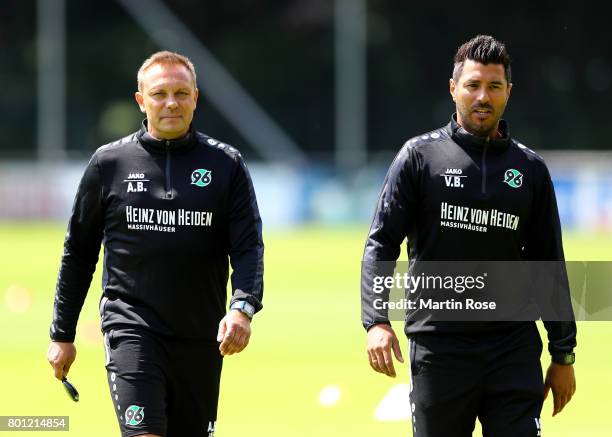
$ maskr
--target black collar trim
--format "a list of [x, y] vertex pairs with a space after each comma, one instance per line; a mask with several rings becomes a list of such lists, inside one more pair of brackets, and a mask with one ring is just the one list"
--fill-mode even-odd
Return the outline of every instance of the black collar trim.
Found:
[[511, 138], [509, 132], [508, 123], [503, 119], [500, 120], [499, 125], [499, 131], [503, 137], [493, 139], [486, 137], [477, 136], [469, 132], [459, 125], [456, 120], [456, 113], [454, 113], [448, 126], [447, 127], [451, 134], [452, 139], [461, 146], [475, 148], [480, 150], [487, 146], [489, 149], [494, 150], [503, 151], [509, 147], [511, 143]]
[[148, 133], [148, 129], [147, 120], [145, 119], [142, 123], [140, 129], [137, 134], [138, 141], [147, 149], [158, 152], [165, 152], [169, 149], [173, 151], [189, 150], [193, 145], [195, 136], [192, 125], [190, 127], [188, 133], [184, 136], [178, 139], [167, 140], [165, 139], [159, 139], [155, 138]]

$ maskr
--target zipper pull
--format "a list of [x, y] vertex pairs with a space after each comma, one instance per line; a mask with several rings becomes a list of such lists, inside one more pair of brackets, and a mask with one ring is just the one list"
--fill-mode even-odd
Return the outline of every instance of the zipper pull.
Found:
[[171, 200], [172, 196], [172, 187], [170, 169], [171, 150], [170, 145], [170, 140], [167, 139], [165, 142], [166, 146], [166, 161], [165, 165], [166, 193], [166, 198]]
[[482, 155], [481, 174], [481, 190], [482, 194], [486, 194], [486, 175], [487, 171], [486, 162], [486, 157], [488, 146], [489, 146], [490, 138], [491, 137], [487, 136], [485, 138], [485, 143], [483, 147]]

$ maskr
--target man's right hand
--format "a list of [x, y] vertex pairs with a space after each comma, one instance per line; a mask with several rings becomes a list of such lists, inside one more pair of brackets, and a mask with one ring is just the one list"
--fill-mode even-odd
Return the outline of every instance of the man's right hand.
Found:
[[397, 361], [404, 363], [399, 342], [391, 326], [384, 324], [378, 324], [373, 326], [369, 329], [367, 334], [368, 338], [368, 356], [370, 365], [376, 372], [383, 373], [391, 377], [395, 377], [396, 373], [394, 367], [391, 351], [392, 349]]
[[54, 370], [54, 374], [57, 379], [62, 380], [68, 373], [70, 368], [76, 357], [76, 348], [72, 342], [51, 342], [48, 349], [47, 358]]

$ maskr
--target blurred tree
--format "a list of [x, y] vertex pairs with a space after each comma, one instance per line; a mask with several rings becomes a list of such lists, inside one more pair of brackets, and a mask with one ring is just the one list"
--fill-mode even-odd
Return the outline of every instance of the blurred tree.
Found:
[[[507, 112], [513, 135], [536, 149], [608, 149], [605, 132], [610, 114], [609, 103], [612, 96], [612, 33], [605, 14], [587, 2], [558, 1], [495, 3], [468, 6], [455, 2], [402, 2], [394, 0], [372, 0], [368, 1], [368, 149], [393, 153], [409, 137], [446, 123], [453, 108], [447, 89], [456, 47], [478, 33], [490, 33], [506, 43], [513, 58], [513, 94]], [[165, 2], [241, 84], [314, 159], [331, 159], [334, 139], [333, 0], [234, 0], [226, 2], [175, 0]], [[96, 147], [138, 128], [133, 121], [141, 118], [135, 104], [130, 110], [137, 68], [148, 55], [159, 49], [116, 2], [80, 2], [67, 0], [68, 150], [74, 155], [88, 156]], [[36, 78], [36, 1], [1, 0], [0, 5], [0, 47], [4, 60], [0, 65], [0, 79], [4, 87], [0, 108], [0, 155], [35, 156]], [[242, 149], [249, 159], [257, 157], [246, 141], [207, 102], [205, 88], [196, 119], [197, 127]]]

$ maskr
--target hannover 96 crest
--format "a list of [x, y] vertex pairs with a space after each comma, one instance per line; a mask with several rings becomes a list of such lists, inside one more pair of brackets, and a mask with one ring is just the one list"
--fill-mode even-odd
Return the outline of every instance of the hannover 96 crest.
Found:
[[212, 172], [208, 170], [204, 169], [197, 169], [192, 172], [191, 177], [191, 184], [200, 187], [204, 187], [210, 184], [212, 177]]
[[504, 178], [503, 182], [507, 184], [513, 188], [518, 188], [522, 186], [523, 180], [523, 174], [515, 169], [509, 169], [505, 171]]
[[139, 425], [143, 421], [144, 417], [144, 408], [140, 406], [136, 405], [130, 405], [125, 412], [125, 421], [126, 425], [134, 426]]

